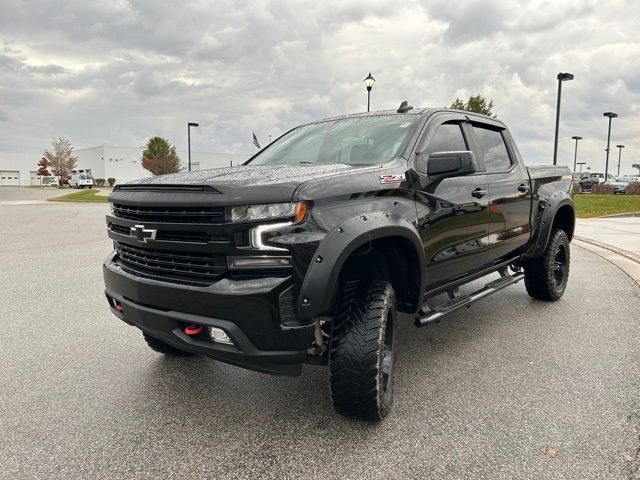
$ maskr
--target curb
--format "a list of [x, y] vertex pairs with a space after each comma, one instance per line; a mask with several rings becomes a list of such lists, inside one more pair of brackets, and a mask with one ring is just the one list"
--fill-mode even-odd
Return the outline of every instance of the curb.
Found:
[[600, 219], [613, 218], [634, 217], [640, 217], [640, 212], [629, 212], [625, 213], [615, 214], [601, 216], [589, 217], [577, 217], [577, 219], [584, 220]]
[[632, 252], [622, 249], [600, 242], [580, 236], [574, 235], [575, 239], [598, 247], [607, 250], [611, 251], [619, 255], [629, 259], [640, 264], [640, 256]]

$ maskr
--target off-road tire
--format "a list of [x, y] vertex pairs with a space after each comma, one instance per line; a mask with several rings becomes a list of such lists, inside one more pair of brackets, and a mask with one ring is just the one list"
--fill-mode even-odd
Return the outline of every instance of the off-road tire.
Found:
[[192, 356], [192, 353], [183, 351], [175, 348], [168, 344], [160, 340], [145, 333], [143, 333], [144, 338], [149, 347], [156, 352], [164, 354], [170, 356]]
[[551, 233], [547, 246], [542, 256], [528, 261], [524, 265], [526, 291], [534, 299], [550, 301], [556, 301], [562, 296], [565, 290], [569, 276], [570, 258], [570, 247], [569, 240], [564, 230], [558, 229], [554, 229]]
[[369, 283], [362, 281], [354, 281], [348, 283], [343, 290], [331, 334], [329, 359], [331, 395], [335, 409], [342, 414], [364, 420], [380, 421], [389, 413], [393, 400], [393, 378], [397, 329], [396, 295], [391, 284], [383, 281], [376, 281]]

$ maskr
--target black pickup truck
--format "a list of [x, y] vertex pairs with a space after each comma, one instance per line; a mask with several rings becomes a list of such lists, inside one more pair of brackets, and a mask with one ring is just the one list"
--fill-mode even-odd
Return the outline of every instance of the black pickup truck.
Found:
[[[380, 420], [388, 413], [393, 401], [393, 381], [397, 341], [398, 311], [412, 316], [420, 327], [522, 279], [531, 298], [550, 301], [559, 300], [567, 285], [574, 220], [570, 170], [563, 167], [526, 167], [507, 128], [499, 120], [461, 111], [442, 109], [413, 109], [404, 102], [398, 110], [358, 114], [326, 119], [294, 128], [257, 153], [242, 166], [160, 176], [117, 186], [111, 195], [107, 224], [115, 249], [103, 264], [106, 294], [111, 311], [123, 321], [140, 329], [150, 348], [167, 355], [204, 355], [241, 367], [274, 374], [297, 375], [305, 362], [329, 366], [332, 401], [338, 412], [363, 419]], [[464, 284], [492, 275], [481, 288]]]

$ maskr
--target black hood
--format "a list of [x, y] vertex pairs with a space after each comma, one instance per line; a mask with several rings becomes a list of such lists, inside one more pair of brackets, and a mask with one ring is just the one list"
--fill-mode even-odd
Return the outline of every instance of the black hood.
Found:
[[304, 183], [329, 177], [359, 173], [372, 167], [356, 167], [343, 164], [319, 165], [300, 164], [302, 165], [252, 165], [217, 168], [184, 173], [170, 174], [141, 179], [137, 181], [117, 187], [112, 196], [112, 201], [117, 201], [120, 196], [144, 191], [158, 193], [162, 191], [177, 193], [180, 186], [206, 186], [209, 192], [217, 195], [210, 195], [209, 201], [228, 205], [233, 204], [264, 203], [290, 201], [297, 188]]

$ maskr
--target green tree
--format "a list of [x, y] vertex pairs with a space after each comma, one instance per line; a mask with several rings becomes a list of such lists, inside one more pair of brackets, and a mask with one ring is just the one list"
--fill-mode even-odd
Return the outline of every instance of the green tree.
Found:
[[493, 100], [487, 101], [487, 99], [478, 93], [477, 95], [470, 96], [466, 103], [462, 100], [458, 98], [453, 102], [450, 108], [469, 111], [489, 116], [493, 116], [492, 109], [494, 106]]
[[154, 175], [160, 175], [164, 174], [175, 173], [180, 170], [181, 163], [176, 151], [175, 147], [170, 144], [168, 140], [157, 136], [150, 139], [147, 144], [142, 156], [142, 166]]
[[53, 175], [60, 177], [66, 177], [70, 176], [71, 172], [77, 165], [77, 157], [72, 156], [73, 148], [70, 141], [64, 137], [59, 137], [52, 140], [52, 147], [53, 151], [45, 150], [43, 157], [51, 168]]

